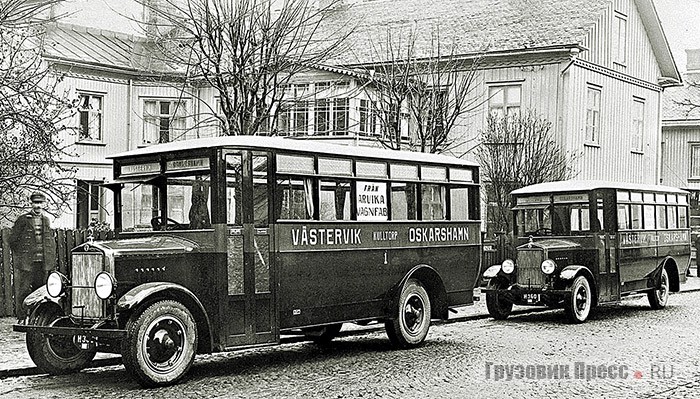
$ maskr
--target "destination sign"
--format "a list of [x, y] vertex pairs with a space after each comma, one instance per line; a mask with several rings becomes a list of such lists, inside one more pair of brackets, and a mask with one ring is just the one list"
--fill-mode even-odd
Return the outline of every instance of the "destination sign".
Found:
[[559, 203], [580, 202], [588, 202], [589, 198], [588, 194], [564, 194], [562, 195], [555, 195], [554, 198], [554, 204]]
[[296, 224], [277, 224], [275, 236], [279, 237], [280, 251], [320, 250], [378, 248], [448, 246], [474, 244], [479, 244], [480, 227], [478, 223], [452, 223], [445, 225], [412, 225], [388, 223], [382, 224], [354, 224], [340, 227], [334, 224], [310, 225], [301, 225]]
[[619, 242], [621, 248], [632, 247], [636, 247], [672, 245], [689, 245], [690, 243], [689, 231], [685, 230], [670, 230], [668, 231], [632, 232], [623, 232], [619, 233]]
[[120, 169], [121, 176], [128, 175], [138, 175], [152, 173], [160, 173], [160, 164], [156, 162], [153, 163], [149, 163], [128, 165], [122, 165]]
[[530, 205], [545, 204], [549, 204], [550, 200], [550, 196], [535, 196], [533, 197], [525, 197], [517, 198], [517, 205]]
[[196, 158], [192, 159], [188, 159], [168, 161], [166, 165], [166, 170], [169, 171], [199, 170], [202, 169], [209, 169], [209, 158]]

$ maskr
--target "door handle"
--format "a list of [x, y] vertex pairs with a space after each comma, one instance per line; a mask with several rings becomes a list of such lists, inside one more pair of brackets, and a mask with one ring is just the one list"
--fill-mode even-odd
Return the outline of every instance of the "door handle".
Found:
[[384, 265], [387, 265], [388, 263], [388, 252], [386, 249], [384, 252]]

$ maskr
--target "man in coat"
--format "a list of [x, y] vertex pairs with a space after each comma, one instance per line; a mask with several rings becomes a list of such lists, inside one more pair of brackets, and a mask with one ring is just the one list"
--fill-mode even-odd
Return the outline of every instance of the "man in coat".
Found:
[[38, 192], [33, 192], [30, 197], [32, 205], [32, 210], [18, 217], [12, 229], [10, 240], [10, 246], [13, 256], [16, 314], [19, 320], [23, 322], [27, 315], [27, 310], [23, 304], [24, 299], [35, 290], [44, 285], [48, 272], [56, 268], [56, 242], [51, 228], [49, 219], [45, 216], [43, 210], [46, 200], [45, 194]]

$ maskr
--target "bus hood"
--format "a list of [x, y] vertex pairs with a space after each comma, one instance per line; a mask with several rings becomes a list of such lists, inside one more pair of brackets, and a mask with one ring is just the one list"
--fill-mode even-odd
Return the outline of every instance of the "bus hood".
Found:
[[149, 255], [170, 255], [196, 252], [199, 248], [198, 244], [192, 241], [179, 237], [163, 235], [140, 238], [87, 242], [75, 248], [72, 252], [86, 252], [97, 249], [114, 256]]
[[529, 249], [536, 248], [548, 250], [561, 249], [579, 248], [582, 246], [580, 244], [569, 240], [561, 239], [547, 239], [535, 241], [534, 242], [531, 237], [530, 242], [521, 245], [517, 247], [518, 250], [525, 249]]

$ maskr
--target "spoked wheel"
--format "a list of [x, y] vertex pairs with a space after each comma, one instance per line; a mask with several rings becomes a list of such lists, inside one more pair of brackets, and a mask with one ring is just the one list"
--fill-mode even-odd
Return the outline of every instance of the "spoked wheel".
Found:
[[342, 323], [338, 323], [319, 327], [309, 328], [303, 330], [304, 336], [308, 338], [314, 342], [318, 344], [326, 344], [333, 340], [337, 336], [340, 331], [342, 327]]
[[[26, 336], [27, 347], [30, 357], [40, 370], [53, 375], [66, 374], [76, 372], [87, 366], [92, 360], [97, 352], [95, 348], [83, 350], [75, 343], [72, 336], [50, 336], [30, 330]], [[29, 319], [29, 325], [47, 326], [64, 316], [62, 309], [56, 304], [52, 302], [43, 304], [33, 311]]]
[[665, 268], [662, 268], [661, 276], [659, 286], [654, 290], [647, 293], [648, 299], [652, 309], [661, 309], [665, 307], [667, 303], [669, 295], [669, 279], [668, 274]]
[[398, 302], [397, 317], [389, 320], [385, 324], [388, 335], [392, 344], [400, 348], [410, 348], [420, 345], [424, 340], [427, 335], [430, 326], [431, 310], [431, 306], [429, 297], [423, 285], [417, 279], [409, 279], [403, 286]]
[[565, 303], [565, 313], [569, 321], [573, 323], [582, 323], [586, 321], [590, 314], [592, 306], [592, 294], [589, 281], [583, 276], [577, 276], [572, 284], [570, 297]]
[[[512, 313], [513, 303], [507, 300], [494, 291], [486, 291], [486, 303], [488, 312], [490, 316], [497, 320], [504, 320]], [[488, 285], [491, 288], [497, 289], [502, 288], [498, 283], [491, 280]]]
[[154, 303], [132, 316], [127, 325], [127, 335], [122, 344], [122, 356], [126, 370], [135, 377], [142, 386], [149, 387], [169, 385], [181, 379], [189, 369], [194, 359], [198, 340], [195, 320], [188, 309], [180, 303], [172, 300], [165, 300]]

